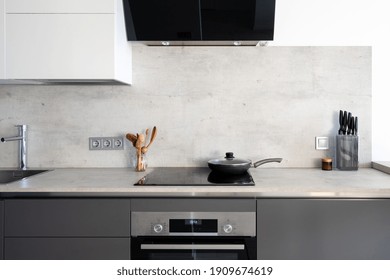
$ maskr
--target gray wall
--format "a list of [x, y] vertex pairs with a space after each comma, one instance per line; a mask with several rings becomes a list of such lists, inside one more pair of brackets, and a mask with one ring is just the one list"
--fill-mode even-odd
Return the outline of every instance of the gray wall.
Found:
[[[333, 154], [332, 149], [326, 152], [314, 150], [315, 136], [334, 136], [338, 129], [338, 109], [349, 110], [360, 117], [360, 161], [363, 166], [368, 166], [371, 160], [371, 47], [148, 47], [137, 45], [133, 47], [133, 86], [0, 86], [0, 137], [16, 134], [15, 124], [25, 123], [29, 125], [29, 165], [33, 167], [129, 167], [134, 149], [126, 140], [125, 151], [88, 151], [88, 136], [114, 136], [140, 132], [155, 125], [159, 128], [158, 137], [148, 153], [149, 166], [193, 166], [204, 165], [208, 159], [222, 156], [227, 151], [233, 151], [237, 156], [254, 160], [270, 157], [284, 157], [282, 165], [271, 164], [267, 167], [310, 167], [319, 166], [320, 157]], [[0, 143], [0, 167], [16, 166], [17, 143]]]

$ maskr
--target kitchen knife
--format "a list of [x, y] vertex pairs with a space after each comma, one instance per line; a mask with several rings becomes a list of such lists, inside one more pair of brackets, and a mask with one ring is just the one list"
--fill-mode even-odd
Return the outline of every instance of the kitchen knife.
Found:
[[358, 117], [355, 117], [354, 124], [354, 135], [358, 135]]
[[348, 112], [348, 122], [347, 120], [348, 125], [351, 123], [352, 113], [350, 112]]
[[342, 134], [343, 128], [343, 121], [344, 123], [343, 118], [343, 112], [341, 109], [339, 112], [339, 123], [340, 127], [338, 133], [340, 135]]
[[348, 130], [348, 135], [354, 135], [354, 118], [355, 117], [351, 116]]
[[351, 131], [350, 124], [351, 126], [351, 121], [352, 113], [350, 112], [348, 112], [347, 121], [347, 128], [346, 126], [347, 134], [349, 135]]
[[347, 127], [348, 123], [347, 120], [348, 122], [348, 115], [347, 111], [344, 111], [343, 116], [343, 127], [342, 131], [343, 129], [343, 134], [345, 135], [347, 131]]

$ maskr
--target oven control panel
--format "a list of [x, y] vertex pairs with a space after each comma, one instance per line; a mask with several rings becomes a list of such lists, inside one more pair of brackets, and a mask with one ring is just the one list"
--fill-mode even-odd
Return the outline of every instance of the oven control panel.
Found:
[[256, 236], [256, 216], [255, 212], [131, 212], [131, 236], [151, 236], [155, 235], [166, 236]]

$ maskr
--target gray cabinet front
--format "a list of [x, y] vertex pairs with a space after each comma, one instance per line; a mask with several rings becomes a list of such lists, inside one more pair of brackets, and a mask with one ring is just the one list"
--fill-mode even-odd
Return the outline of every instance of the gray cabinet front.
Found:
[[4, 223], [4, 219], [3, 221], [4, 213], [4, 203], [1, 199], [0, 202], [0, 260], [4, 258], [3, 255], [3, 241]]
[[130, 199], [68, 199], [64, 198], [58, 199], [6, 199], [4, 203], [5, 214], [4, 219], [4, 238], [4, 259], [126, 259], [130, 259]]
[[390, 259], [390, 200], [386, 199], [295, 199], [259, 199], [257, 203], [257, 237], [258, 243], [257, 254], [259, 259], [334, 259], [338, 260], [347, 259]]
[[25, 260], [50, 260], [54, 259], [59, 260], [123, 260], [130, 258], [130, 238], [124, 238], [68, 238], [7, 238], [5, 240], [5, 245], [6, 249], [5, 254], [5, 259], [12, 260], [16, 260], [20, 259]]
[[5, 202], [5, 236], [20, 237], [53, 237], [57, 236], [61, 237], [68, 236], [86, 237], [129, 236], [130, 234], [129, 218], [130, 208], [130, 199], [86, 199], [7, 199]]

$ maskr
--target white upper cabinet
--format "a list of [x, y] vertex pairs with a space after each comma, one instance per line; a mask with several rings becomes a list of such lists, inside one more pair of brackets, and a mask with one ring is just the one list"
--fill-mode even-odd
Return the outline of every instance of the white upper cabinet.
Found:
[[6, 0], [0, 0], [0, 80], [3, 79], [5, 79], [5, 20], [4, 1]]
[[[131, 43], [127, 41], [122, 4], [122, 0], [100, 0], [96, 1], [86, 0], [69, 0], [65, 1], [53, 0], [6, 0], [5, 29], [1, 37], [5, 40], [2, 60], [6, 60], [1, 65], [5, 65], [3, 73], [0, 79], [6, 79], [0, 83], [8, 83], [22, 80], [26, 83], [50, 83], [89, 82], [96, 83], [131, 84], [132, 76], [132, 66]], [[111, 12], [96, 12], [99, 11], [110, 11], [112, 5], [115, 9]], [[34, 2], [36, 6], [29, 4]], [[21, 6], [26, 10], [20, 10]], [[44, 10], [51, 11], [46, 13]]]
[[6, 13], [115, 13], [115, 0], [6, 0]]
[[90, 14], [86, 15], [80, 14], [7, 14], [6, 19], [7, 25], [6, 34], [6, 59], [7, 63], [6, 70], [8, 79], [80, 79], [104, 79], [113, 75], [112, 71], [114, 59], [114, 15]]

